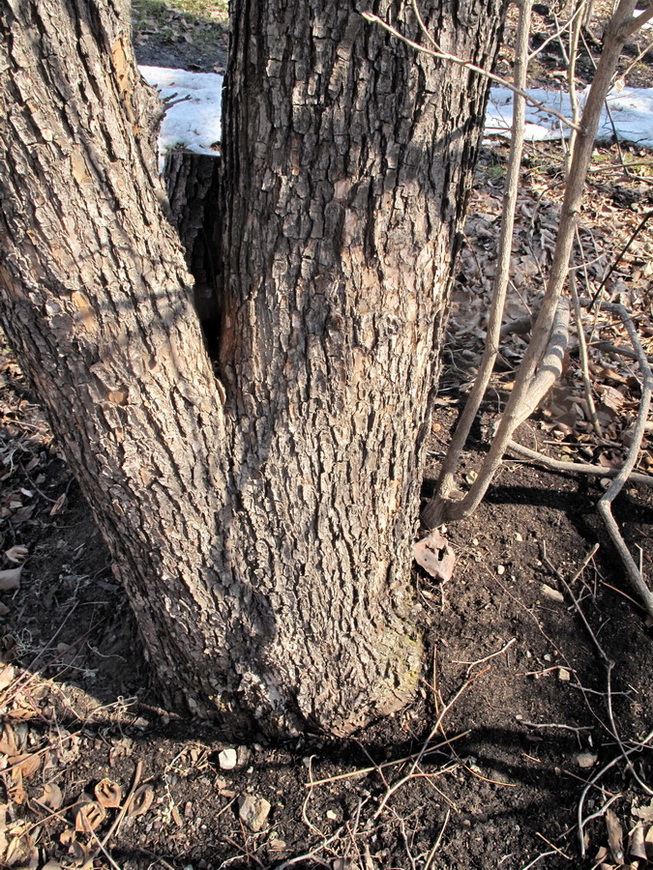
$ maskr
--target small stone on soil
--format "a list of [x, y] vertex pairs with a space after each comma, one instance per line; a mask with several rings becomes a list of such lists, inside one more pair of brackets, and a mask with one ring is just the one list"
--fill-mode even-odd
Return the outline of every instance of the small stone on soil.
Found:
[[557, 590], [553, 588], [546, 584], [541, 584], [541, 590], [542, 594], [551, 600], [555, 601], [559, 603], [564, 603], [564, 596]]
[[271, 807], [270, 803], [264, 798], [258, 796], [246, 795], [239, 798], [239, 817], [248, 828], [253, 832], [259, 832], [265, 823], [269, 814]]
[[238, 754], [236, 749], [232, 748], [226, 748], [219, 753], [218, 757], [219, 765], [222, 770], [231, 770], [236, 767], [238, 760]]
[[578, 753], [574, 756], [574, 760], [579, 767], [583, 769], [587, 769], [593, 767], [597, 760], [597, 756], [595, 754], [587, 752]]

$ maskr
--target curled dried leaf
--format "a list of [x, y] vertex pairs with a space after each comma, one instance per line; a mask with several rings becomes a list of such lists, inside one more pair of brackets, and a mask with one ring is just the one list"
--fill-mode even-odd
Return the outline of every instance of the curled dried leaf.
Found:
[[415, 544], [413, 550], [413, 558], [431, 577], [444, 583], [448, 581], [452, 576], [456, 560], [454, 552], [443, 535], [439, 531], [435, 530]]
[[65, 492], [56, 500], [49, 513], [50, 517], [55, 516], [61, 512], [65, 508], [67, 501], [67, 496]]
[[20, 865], [27, 867], [36, 866], [36, 864], [32, 865], [34, 848], [34, 841], [28, 833], [24, 833], [19, 836], [12, 838], [9, 843], [4, 861], [6, 865], [10, 867]]
[[629, 857], [646, 861], [647, 855], [644, 827], [643, 822], [638, 821], [630, 834], [628, 849], [628, 853]]
[[106, 817], [106, 812], [104, 808], [95, 801], [89, 801], [77, 807], [75, 814], [75, 831], [83, 833], [89, 833], [96, 830]]
[[59, 836], [59, 841], [63, 846], [68, 845], [73, 842], [76, 838], [76, 832], [71, 828], [66, 828]]
[[139, 787], [135, 792], [129, 805], [128, 812], [128, 816], [137, 816], [142, 815], [147, 812], [153, 803], [154, 795], [154, 790], [151, 785], [146, 784]]
[[14, 564], [21, 565], [25, 560], [29, 554], [29, 550], [25, 546], [16, 545], [5, 551], [5, 555], [8, 560]]
[[15, 668], [11, 665], [5, 665], [0, 671], [0, 691], [1, 691], [9, 687], [14, 680], [16, 676], [15, 672]]
[[11, 770], [11, 781], [8, 787], [8, 793], [9, 799], [18, 805], [22, 805], [27, 801], [27, 796], [23, 786], [23, 775], [19, 767]]
[[73, 863], [79, 866], [84, 867], [87, 863], [92, 855], [92, 849], [75, 840], [72, 840], [68, 848], [68, 853]]
[[120, 785], [105, 777], [96, 785], [94, 790], [97, 801], [103, 808], [116, 808], [120, 807], [122, 800], [122, 794]]

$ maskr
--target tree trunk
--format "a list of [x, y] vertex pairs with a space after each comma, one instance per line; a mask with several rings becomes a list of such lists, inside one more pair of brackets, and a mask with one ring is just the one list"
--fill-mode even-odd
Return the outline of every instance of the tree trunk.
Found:
[[[464, 69], [420, 56], [362, 19], [353, 5], [317, 0], [289, 5], [279, 0], [235, 1], [224, 127], [222, 322], [217, 380], [205, 348], [180, 245], [162, 210], [152, 133], [157, 110], [151, 93], [134, 72], [128, 28], [109, 0], [34, 0], [2, 6], [0, 158], [1, 319], [111, 548], [117, 574], [125, 584], [158, 681], [196, 710], [258, 720], [265, 728], [291, 730], [307, 723], [341, 735], [409, 700], [419, 677], [421, 646], [410, 582], [410, 551], [418, 513], [420, 474], [455, 244], [483, 117], [486, 84]], [[496, 50], [501, 0], [468, 0], [463, 9], [445, 1], [429, 12], [429, 24], [442, 48], [484, 65]], [[412, 12], [383, 0], [375, 10], [414, 37], [417, 32]]]

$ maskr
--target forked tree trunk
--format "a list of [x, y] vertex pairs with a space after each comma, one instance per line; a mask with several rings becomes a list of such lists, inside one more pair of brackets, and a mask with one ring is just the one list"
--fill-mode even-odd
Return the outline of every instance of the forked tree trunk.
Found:
[[[265, 727], [288, 729], [309, 722], [339, 735], [404, 705], [419, 676], [421, 646], [410, 585], [410, 544], [417, 520], [422, 449], [426, 435], [453, 253], [482, 119], [486, 86], [465, 70], [423, 58], [364, 21], [352, 4], [318, 0], [286, 4], [281, 0], [235, 2], [224, 139], [223, 323], [219, 338], [218, 382], [204, 347], [181, 249], [163, 214], [152, 141], [155, 100], [134, 72], [128, 28], [108, 0], [12, 0], [1, 8], [0, 217], [2, 320], [112, 550], [159, 681], [195, 708], [258, 718]], [[462, 6], [445, 0], [426, 15], [441, 47], [483, 65], [497, 46], [500, 0], [469, 0]], [[418, 33], [409, 4], [380, 2], [374, 10], [414, 36]]]

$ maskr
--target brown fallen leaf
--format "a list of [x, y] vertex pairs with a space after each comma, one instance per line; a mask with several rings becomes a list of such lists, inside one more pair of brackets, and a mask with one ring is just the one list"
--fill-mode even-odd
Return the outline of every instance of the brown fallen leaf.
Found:
[[103, 808], [117, 808], [121, 806], [122, 796], [120, 785], [105, 777], [96, 785], [94, 790], [97, 801]]
[[75, 813], [75, 831], [82, 833], [89, 833], [93, 831], [103, 822], [106, 817], [106, 812], [104, 808], [95, 801], [91, 800], [78, 806]]
[[75, 841], [76, 837], [76, 833], [74, 829], [70, 828], [66, 828], [59, 836], [59, 841], [63, 846], [68, 845]]
[[645, 839], [647, 858], [649, 862], [653, 861], [653, 827], [651, 827], [646, 831]]
[[645, 840], [644, 825], [640, 820], [630, 833], [628, 848], [628, 853], [629, 857], [638, 859], [643, 861], [647, 860], [646, 844]]
[[0, 691], [6, 689], [14, 680], [16, 675], [14, 667], [11, 665], [5, 665], [0, 671]]
[[38, 852], [36, 855], [36, 861], [34, 861], [34, 841], [28, 833], [24, 833], [20, 835], [12, 838], [9, 843], [4, 861], [5, 865], [9, 867], [19, 866], [32, 869], [38, 867]]
[[0, 738], [0, 753], [10, 756], [15, 756], [18, 752], [18, 743], [16, 735], [13, 728], [8, 722], [4, 724]]
[[631, 814], [647, 823], [652, 824], [653, 822], [653, 800], [647, 805], [631, 808]]
[[134, 817], [145, 814], [152, 805], [154, 798], [154, 790], [151, 785], [146, 784], [139, 787], [134, 794], [128, 809], [127, 814]]
[[413, 558], [431, 577], [442, 582], [448, 581], [452, 576], [456, 560], [455, 554], [444, 536], [439, 531], [434, 530], [427, 536], [416, 543], [413, 549]]
[[22, 564], [28, 556], [29, 552], [27, 548], [19, 545], [16, 545], [5, 551], [6, 558], [11, 562], [15, 564]]
[[63, 803], [63, 793], [59, 786], [55, 783], [52, 782], [45, 784], [42, 795], [39, 800], [43, 804], [48, 808], [54, 811], [60, 809]]
[[23, 786], [23, 775], [19, 768], [14, 768], [11, 772], [11, 781], [7, 788], [9, 800], [22, 807], [22, 805], [27, 801], [27, 795]]
[[93, 853], [92, 845], [87, 846], [73, 839], [68, 846], [68, 853], [73, 863], [83, 868], [90, 866], [89, 861]]
[[55, 516], [61, 512], [65, 508], [67, 501], [67, 496], [65, 492], [56, 500], [49, 513], [51, 517]]
[[12, 766], [12, 771], [19, 770], [24, 777], [28, 778], [36, 773], [39, 769], [41, 765], [42, 759], [41, 755], [34, 753], [26, 753], [9, 759]]
[[617, 863], [622, 864], [624, 860], [623, 843], [623, 828], [618, 818], [612, 809], [609, 808], [606, 812], [605, 818], [609, 847], [613, 858]]

